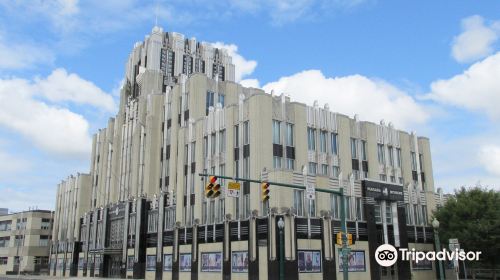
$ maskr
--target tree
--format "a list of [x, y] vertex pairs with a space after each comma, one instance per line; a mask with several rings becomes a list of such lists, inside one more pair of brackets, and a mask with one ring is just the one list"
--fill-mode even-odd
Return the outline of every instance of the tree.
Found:
[[500, 267], [500, 192], [483, 188], [477, 186], [467, 189], [464, 187], [456, 191], [454, 196], [450, 197], [443, 207], [437, 209], [434, 214], [440, 223], [439, 232], [440, 239], [446, 243], [449, 238], [458, 238], [461, 247], [466, 251], [482, 251], [479, 262], [470, 262], [470, 266], [478, 266], [480, 263], [482, 267]]

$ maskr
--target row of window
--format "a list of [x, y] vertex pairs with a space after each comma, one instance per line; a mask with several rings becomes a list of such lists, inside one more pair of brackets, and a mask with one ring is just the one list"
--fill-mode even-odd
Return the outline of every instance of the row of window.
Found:
[[[328, 135], [330, 135], [330, 139], [329, 144], [330, 152], [333, 156], [338, 154], [338, 134], [336, 133], [328, 133], [327, 131], [321, 130], [320, 129], [319, 138], [319, 151], [323, 153], [327, 153], [328, 145], [327, 146]], [[315, 151], [316, 149], [316, 129], [315, 129], [308, 127], [307, 132], [308, 146], [308, 150], [311, 151]]]

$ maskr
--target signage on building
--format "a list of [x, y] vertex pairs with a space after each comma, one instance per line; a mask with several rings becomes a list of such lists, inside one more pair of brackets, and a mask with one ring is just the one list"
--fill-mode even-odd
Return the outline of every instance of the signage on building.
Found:
[[227, 190], [227, 196], [230, 197], [239, 197], [240, 195], [240, 183], [234, 182], [229, 182]]
[[315, 186], [312, 184], [307, 184], [306, 187], [306, 198], [310, 200], [314, 200], [315, 198]]
[[395, 185], [386, 183], [364, 180], [362, 182], [363, 197], [370, 197], [376, 200], [384, 200], [399, 201], [403, 201], [404, 199], [403, 187], [399, 185]]

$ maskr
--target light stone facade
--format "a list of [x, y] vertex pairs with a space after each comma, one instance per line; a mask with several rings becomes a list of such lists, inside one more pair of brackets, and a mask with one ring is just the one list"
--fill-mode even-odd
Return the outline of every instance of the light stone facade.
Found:
[[0, 215], [0, 275], [21, 273], [36, 274], [49, 273], [49, 252], [53, 218], [53, 212], [44, 210], [31, 210], [22, 212], [2, 215]]

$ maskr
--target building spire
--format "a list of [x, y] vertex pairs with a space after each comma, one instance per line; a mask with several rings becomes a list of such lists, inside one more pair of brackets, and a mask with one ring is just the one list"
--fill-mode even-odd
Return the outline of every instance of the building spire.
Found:
[[158, 26], [158, 1], [156, 1], [157, 3], [156, 2], [155, 13], [155, 26]]

